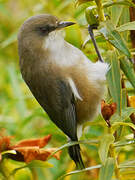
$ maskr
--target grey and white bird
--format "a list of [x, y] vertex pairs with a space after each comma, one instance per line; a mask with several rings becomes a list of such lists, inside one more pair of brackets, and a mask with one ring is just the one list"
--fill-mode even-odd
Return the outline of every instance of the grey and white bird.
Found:
[[[50, 118], [68, 137], [72, 141], [78, 141], [78, 139], [81, 135], [81, 127], [86, 121], [90, 121], [97, 115], [100, 104], [100, 102], [103, 97], [105, 89], [105, 85], [106, 75], [108, 68], [108, 64], [100, 62], [93, 63], [84, 55], [82, 51], [77, 48], [69, 43], [65, 41], [59, 30], [63, 28], [75, 24], [71, 22], [64, 22], [59, 20], [54, 16], [47, 14], [40, 14], [32, 17], [25, 21], [21, 27], [18, 36], [18, 44], [20, 63], [20, 67], [23, 79], [26, 83], [34, 96], [41, 106], [46, 112]], [[84, 168], [84, 166], [80, 152], [80, 148], [79, 144], [69, 147], [69, 154], [76, 164], [77, 168]]]

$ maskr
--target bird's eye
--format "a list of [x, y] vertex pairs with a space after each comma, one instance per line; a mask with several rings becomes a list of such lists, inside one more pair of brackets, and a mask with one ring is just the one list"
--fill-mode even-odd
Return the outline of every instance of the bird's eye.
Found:
[[47, 25], [45, 26], [39, 27], [40, 32], [44, 33], [48, 33], [49, 31], [49, 25]]
[[39, 27], [40, 33], [45, 34], [47, 34], [55, 29], [53, 26], [47, 25], [45, 26], [43, 26]]

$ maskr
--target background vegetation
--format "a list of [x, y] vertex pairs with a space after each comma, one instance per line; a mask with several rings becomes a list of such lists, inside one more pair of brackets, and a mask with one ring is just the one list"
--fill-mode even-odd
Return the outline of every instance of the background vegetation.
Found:
[[[43, 13], [49, 13], [57, 16], [63, 20], [71, 20], [78, 23], [70, 28], [65, 29], [65, 39], [80, 49], [93, 61], [97, 61], [97, 56], [87, 31], [88, 21], [90, 25], [98, 21], [95, 19], [91, 21], [92, 18], [85, 18], [85, 8], [95, 6], [91, 9], [87, 9], [87, 16], [92, 17], [93, 13], [95, 16], [95, 7], [98, 7], [96, 12], [99, 16], [99, 26], [95, 33], [96, 38], [100, 51], [106, 62], [111, 64], [109, 72], [107, 76], [108, 90], [106, 97], [106, 104], [103, 103], [102, 110], [105, 120], [99, 115], [95, 121], [86, 124], [82, 139], [86, 139], [87, 143], [82, 145], [82, 152], [85, 163], [87, 167], [92, 167], [93, 170], [65, 177], [65, 180], [73, 180], [77, 179], [84, 180], [88, 179], [93, 180], [99, 179], [104, 180], [116, 179], [135, 180], [135, 157], [134, 159], [135, 149], [134, 145], [135, 127], [134, 108], [126, 106], [134, 106], [134, 93], [135, 82], [134, 65], [135, 59], [133, 58], [135, 45], [134, 31], [130, 31], [135, 29], [135, 23], [127, 23], [135, 20], [134, 1], [124, 1], [120, 0], [108, 1], [102, 1], [104, 9], [100, 1], [80, 0], [76, 2], [72, 0], [42, 0], [38, 1], [34, 0], [20, 0], [16, 1], [12, 0], [0, 0], [0, 65], [1, 69], [0, 73], [0, 125], [1, 135], [14, 136], [13, 143], [25, 139], [42, 137], [49, 134], [53, 135], [48, 147], [59, 147], [66, 143], [66, 138], [62, 132], [52, 123], [36, 101], [22, 79], [19, 68], [19, 61], [17, 49], [17, 33], [20, 26], [27, 18], [33, 15]], [[74, 165], [67, 154], [67, 150], [64, 149], [59, 161], [53, 158], [48, 161], [54, 166], [50, 168], [27, 168], [17, 171], [14, 176], [9, 178], [17, 180], [43, 179], [52, 180], [58, 179], [58, 177], [76, 169]], [[5, 179], [10, 169], [14, 169], [18, 167], [24, 166], [24, 163], [17, 162], [6, 158], [1, 162], [0, 179]], [[110, 105], [113, 102], [117, 103], [117, 109], [114, 115], [111, 117], [115, 108]], [[107, 13], [106, 22], [103, 15], [103, 13]], [[100, 165], [97, 167], [98, 164], [102, 164], [102, 168], [99, 170]]]

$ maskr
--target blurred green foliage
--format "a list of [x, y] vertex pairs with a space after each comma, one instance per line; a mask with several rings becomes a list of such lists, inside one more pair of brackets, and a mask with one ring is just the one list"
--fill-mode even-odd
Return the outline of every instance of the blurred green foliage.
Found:
[[[19, 60], [17, 48], [17, 33], [20, 26], [27, 18], [33, 15], [44, 13], [49, 13], [54, 15], [63, 20], [72, 20], [78, 24], [65, 30], [65, 38], [66, 40], [82, 50], [92, 61], [97, 61], [97, 56], [93, 46], [87, 31], [87, 23], [85, 17], [85, 9], [92, 5], [97, 5], [92, 1], [78, 1], [81, 5], [77, 6], [73, 0], [42, 0], [38, 1], [34, 0], [20, 0], [16, 1], [12, 0], [0, 0], [0, 65], [1, 69], [0, 82], [0, 129], [6, 129], [7, 134], [15, 137], [13, 141], [21, 140], [27, 138], [34, 138], [41, 137], [48, 134], [52, 134], [53, 136], [51, 142], [48, 146], [53, 147], [59, 147], [66, 143], [66, 137], [49, 119], [32, 95], [28, 88], [22, 79], [19, 68]], [[97, 43], [104, 59], [112, 65], [112, 67], [107, 78], [110, 90], [106, 97], [107, 102], [115, 101], [118, 105], [118, 110], [116, 118], [114, 117], [115, 121], [120, 121], [121, 112], [126, 106], [126, 96], [125, 89], [122, 89], [121, 85], [122, 71], [125, 73], [126, 82], [128, 93], [132, 92], [134, 83], [133, 74], [133, 69], [125, 57], [125, 63], [123, 64], [118, 61], [117, 57], [123, 57], [124, 55], [118, 51], [114, 53], [114, 49], [112, 49], [103, 36], [112, 37], [107, 41], [111, 42], [113, 40], [112, 44], [119, 50], [120, 45], [128, 51], [132, 52], [129, 31], [123, 31], [119, 34], [118, 29], [117, 33], [113, 34], [112, 26], [108, 22], [104, 24], [100, 24], [100, 27], [99, 31], [104, 35], [100, 37], [98, 31], [95, 32]], [[75, 166], [71, 161], [67, 153], [67, 150], [64, 150], [59, 161], [52, 159], [48, 161], [53, 164], [53, 168], [43, 168], [23, 169], [17, 172], [15, 176], [15, 180], [36, 180], [36, 179], [40, 180], [45, 179], [50, 180], [54, 180], [66, 173], [74, 170]], [[105, 8], [104, 12], [108, 14], [114, 29], [117, 27], [130, 21], [129, 10], [130, 2], [128, 6], [122, 5], [122, 0], [120, 5], [112, 6]], [[108, 157], [108, 152], [103, 152], [104, 147], [109, 147], [110, 145], [101, 141], [102, 146], [100, 147], [98, 156], [98, 146], [94, 144], [86, 145], [82, 145], [82, 148], [84, 160], [87, 166], [94, 166], [101, 163], [99, 156], [101, 157], [101, 153], [106, 153], [104, 158]], [[108, 128], [103, 118], [100, 115], [94, 122], [96, 123], [88, 128], [83, 135], [82, 139], [92, 139], [101, 140], [107, 132]], [[65, 177], [65, 180], [88, 180], [98, 179], [99, 170], [96, 169], [88, 172]], [[116, 153], [121, 152], [119, 159], [120, 162], [128, 161], [130, 159], [134, 160], [134, 146], [124, 146], [122, 149], [118, 148]], [[120, 130], [116, 133], [120, 134], [117, 140], [128, 140], [125, 138], [128, 134], [128, 138], [133, 136], [131, 129], [121, 124], [115, 125]], [[100, 180], [104, 177], [104, 172], [111, 169], [113, 174], [114, 164], [113, 159], [108, 158], [106, 164], [102, 168], [100, 174]], [[17, 161], [9, 160], [9, 167], [15, 168], [19, 166]], [[135, 179], [135, 174], [132, 170], [127, 172], [132, 174], [132, 180]], [[126, 116], [126, 120], [130, 121], [129, 116], [134, 110]], [[102, 27], [106, 27], [106, 31], [101, 32]], [[82, 47], [83, 43], [86, 39], [88, 40], [86, 44]], [[117, 37], [121, 40], [116, 45]], [[134, 27], [130, 28], [126, 26], [128, 30], [134, 29]], [[128, 69], [123, 65], [125, 64], [129, 65]], [[130, 66], [132, 70], [132, 75], [130, 72]], [[0, 179], [3, 179], [2, 175], [0, 175]], [[134, 163], [131, 167], [135, 167]], [[121, 65], [122, 70], [121, 72], [120, 68]], [[108, 1], [102, 1], [107, 3]], [[114, 140], [110, 141], [113, 143]], [[121, 171], [124, 172], [123, 168]]]

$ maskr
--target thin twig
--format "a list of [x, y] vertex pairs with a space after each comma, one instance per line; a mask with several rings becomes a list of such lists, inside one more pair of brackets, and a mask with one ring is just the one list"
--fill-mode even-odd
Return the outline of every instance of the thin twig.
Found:
[[96, 39], [95, 41], [93, 30], [93, 26], [89, 25], [88, 26], [88, 31], [92, 40], [93, 44], [99, 59], [99, 61], [104, 62], [102, 57], [97, 46]]

